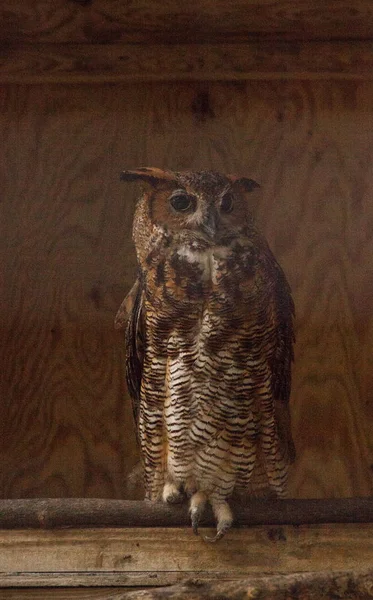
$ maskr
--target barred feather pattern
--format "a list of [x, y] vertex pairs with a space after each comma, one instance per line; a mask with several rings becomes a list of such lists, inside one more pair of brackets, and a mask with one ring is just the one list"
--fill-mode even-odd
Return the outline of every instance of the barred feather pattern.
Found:
[[139, 427], [148, 499], [160, 499], [167, 478], [188, 490], [203, 490], [210, 499], [226, 499], [236, 489], [248, 489], [255, 464], [261, 461], [257, 468], [263, 474], [258, 480], [258, 492], [269, 488], [278, 496], [284, 496], [289, 456], [286, 445], [281, 444], [276, 423], [272, 391], [273, 386], [271, 364], [278, 342], [278, 338], [272, 274], [274, 259], [261, 239], [264, 250], [258, 257], [258, 240], [248, 236], [233, 239], [230, 245], [212, 248], [200, 241], [186, 242], [159, 230], [159, 246], [147, 256], [147, 270], [142, 273], [145, 294], [146, 348], [142, 377]]

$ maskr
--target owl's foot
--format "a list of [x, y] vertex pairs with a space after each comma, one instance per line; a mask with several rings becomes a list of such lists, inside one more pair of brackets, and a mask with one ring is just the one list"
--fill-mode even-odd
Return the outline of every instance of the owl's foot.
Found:
[[203, 536], [203, 539], [207, 542], [212, 543], [216, 542], [222, 538], [225, 534], [231, 527], [233, 522], [233, 516], [230, 507], [226, 501], [221, 501], [217, 502], [212, 500], [211, 503], [213, 510], [215, 516], [217, 520], [217, 531], [216, 535], [212, 537], [208, 536]]
[[209, 543], [214, 543], [220, 540], [231, 527], [232, 523], [230, 522], [226, 522], [219, 525], [218, 526], [217, 531], [215, 536], [209, 537], [211, 536], [204, 535], [202, 536], [204, 540], [205, 541]]
[[227, 502], [223, 500], [216, 500], [209, 498], [205, 492], [197, 491], [192, 496], [190, 502], [190, 512], [193, 531], [198, 536], [198, 529], [200, 520], [204, 512], [206, 505], [208, 499], [211, 504], [217, 523], [217, 530], [216, 535], [212, 537], [208, 536], [202, 535], [204, 541], [212, 543], [216, 542], [222, 538], [231, 527], [233, 522], [233, 516], [230, 508]]
[[180, 490], [176, 484], [172, 482], [166, 482], [163, 489], [162, 496], [163, 501], [168, 503], [173, 504], [181, 503], [184, 499], [184, 494]]
[[198, 535], [198, 529], [199, 523], [204, 511], [206, 504], [207, 498], [205, 492], [198, 491], [193, 494], [190, 501], [190, 512], [193, 531], [195, 535]]

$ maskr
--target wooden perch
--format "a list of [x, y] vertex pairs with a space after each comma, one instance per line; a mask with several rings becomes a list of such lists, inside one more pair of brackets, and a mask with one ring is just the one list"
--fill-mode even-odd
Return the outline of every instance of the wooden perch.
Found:
[[[189, 526], [190, 522], [187, 504], [170, 506], [162, 503], [158, 503], [120, 500], [61, 498], [59, 499], [22, 499], [0, 501], [0, 529], [40, 528], [44, 529], [100, 527], [172, 527]], [[308, 500], [252, 500], [243, 505], [233, 505], [236, 527], [245, 527], [264, 524], [285, 525], [317, 524], [324, 523], [364, 523], [373, 522], [373, 498], [349, 498], [348, 499]], [[201, 526], [210, 526], [214, 524], [211, 512], [207, 512]]]

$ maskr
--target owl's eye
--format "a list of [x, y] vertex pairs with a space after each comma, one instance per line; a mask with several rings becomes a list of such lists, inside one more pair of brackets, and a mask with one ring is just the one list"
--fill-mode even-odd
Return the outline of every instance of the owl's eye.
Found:
[[222, 198], [220, 205], [220, 210], [224, 213], [230, 213], [233, 209], [234, 201], [234, 197], [232, 193], [230, 192], [226, 192]]
[[174, 210], [178, 212], [183, 212], [192, 211], [195, 205], [193, 197], [185, 193], [179, 192], [170, 197], [170, 203]]

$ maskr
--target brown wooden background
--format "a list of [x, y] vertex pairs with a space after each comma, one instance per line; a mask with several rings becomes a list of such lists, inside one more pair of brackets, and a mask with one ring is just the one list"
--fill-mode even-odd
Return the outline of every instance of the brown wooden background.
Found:
[[[251, 176], [262, 183], [262, 196], [253, 210], [291, 284], [297, 309], [292, 415], [298, 458], [291, 477], [290, 490], [293, 497], [332, 497], [370, 495], [373, 490], [373, 82], [370, 77], [330, 78], [289, 77], [285, 82], [277, 74], [276, 78], [223, 81], [116, 82], [91, 84], [22, 84], [22, 63], [14, 82], [0, 88], [0, 237], [1, 259], [0, 336], [0, 496], [4, 498], [73, 496], [125, 498], [140, 496], [126, 477], [138, 460], [130, 404], [125, 392], [123, 334], [113, 330], [113, 318], [136, 273], [130, 231], [137, 187], [119, 183], [121, 169], [147, 165], [180, 169], [214, 169]], [[34, 40], [37, 25], [42, 43], [82, 42], [81, 31], [93, 42], [98, 41], [91, 31], [107, 32], [111, 2], [103, 2], [105, 18], [94, 30], [82, 26], [83, 7], [87, 4], [91, 21], [95, 13], [88, 3], [61, 3], [54, 14], [42, 10], [49, 2], [39, 2], [39, 14], [31, 13], [30, 2], [2, 4], [7, 17], [3, 43], [16, 39], [27, 44]], [[298, 38], [305, 29], [314, 36], [318, 26], [325, 36], [348, 34], [336, 4], [332, 2], [334, 18], [313, 25], [307, 3], [299, 3]], [[256, 29], [266, 20], [272, 32], [290, 36], [281, 6], [292, 4], [277, 2], [277, 21], [268, 20], [269, 4], [256, 2]], [[370, 15], [368, 2], [358, 2], [350, 35], [365, 39]], [[139, 41], [135, 12], [124, 41]], [[231, 26], [229, 38], [242, 42], [245, 22], [239, 30]], [[9, 81], [7, 63], [0, 60], [0, 80]], [[220, 42], [220, 19], [211, 33]], [[14, 69], [14, 49], [6, 55]], [[205, 18], [213, 5], [205, 0]], [[14, 7], [20, 20], [9, 18]], [[147, 32], [157, 30], [157, 20]], [[119, 31], [125, 15], [119, 15]]]

